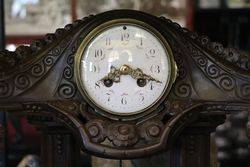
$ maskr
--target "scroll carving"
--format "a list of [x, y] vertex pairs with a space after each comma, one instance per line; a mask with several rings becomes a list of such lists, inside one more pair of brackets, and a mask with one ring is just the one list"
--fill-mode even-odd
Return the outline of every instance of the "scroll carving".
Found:
[[[41, 39], [33, 42], [30, 47], [26, 46], [19, 46], [15, 52], [4, 51], [0, 53], [0, 67], [1, 71], [0, 76], [0, 99], [14, 97], [25, 92], [26, 91], [41, 80], [44, 76], [48, 75], [48, 72], [52, 69], [54, 64], [58, 61], [70, 42], [71, 38], [69, 34], [75, 29], [89, 21], [87, 17], [82, 20], [77, 20], [72, 24], [66, 25], [64, 29], [60, 28], [53, 34], [47, 34], [44, 39]], [[74, 83], [70, 82], [65, 84], [60, 87], [60, 94], [68, 98], [72, 97], [75, 92], [75, 87]], [[65, 76], [67, 78], [73, 75], [72, 68], [65, 70]], [[68, 63], [73, 62], [70, 59]]]
[[67, 64], [63, 71], [62, 78], [60, 85], [58, 88], [58, 93], [61, 98], [65, 99], [69, 99], [73, 97], [75, 95], [76, 91], [76, 87], [75, 83], [72, 82], [73, 74], [73, 65], [74, 59], [73, 54], [75, 53], [75, 49], [73, 49], [71, 54], [68, 56], [67, 60]]
[[192, 89], [192, 85], [190, 84], [189, 75], [187, 71], [187, 64], [183, 63], [185, 62], [185, 59], [183, 57], [183, 53], [181, 49], [180, 45], [178, 45], [173, 42], [173, 52], [175, 56], [175, 60], [177, 64], [178, 68], [178, 72], [177, 83], [175, 87], [174, 88], [174, 92], [175, 96], [182, 98], [190, 98], [193, 92]]
[[[199, 120], [200, 116], [206, 117], [250, 109], [250, 56], [236, 50], [223, 48], [222, 44], [211, 42], [208, 37], [198, 35], [163, 17], [158, 18], [135, 11], [113, 11], [119, 14], [107, 13], [78, 20], [71, 24], [66, 25], [63, 29], [59, 29], [53, 34], [47, 34], [44, 39], [36, 41], [29, 46], [19, 46], [15, 52], [0, 51], [0, 110], [11, 111], [20, 111], [29, 116], [35, 123], [40, 125], [46, 122], [51, 122], [64, 127], [75, 135], [81, 142], [82, 149], [99, 156], [111, 158], [134, 158], [149, 155], [171, 147], [182, 130], [192, 123]], [[74, 57], [76, 52], [85, 36], [96, 26], [102, 22], [107, 21], [111, 18], [115, 19], [131, 17], [135, 19], [143, 19], [156, 28], [166, 39], [171, 47], [178, 69], [178, 76], [169, 94], [155, 110], [142, 116], [137, 115], [126, 118], [103, 113], [91, 107], [82, 97], [75, 82], [74, 69]], [[63, 147], [58, 143], [58, 154], [62, 153]], [[57, 141], [63, 141], [59, 135]], [[212, 96], [206, 93], [213, 92]], [[215, 120], [211, 123], [218, 124]], [[190, 149], [191, 155], [194, 150]]]

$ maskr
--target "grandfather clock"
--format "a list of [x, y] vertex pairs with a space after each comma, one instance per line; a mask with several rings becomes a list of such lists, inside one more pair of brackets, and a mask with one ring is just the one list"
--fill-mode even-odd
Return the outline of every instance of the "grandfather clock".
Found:
[[127, 10], [115, 10], [84, 18], [57, 30], [54, 34], [47, 34], [43, 39], [36, 41], [29, 46], [20, 46], [13, 52], [6, 51], [0, 52], [0, 110], [10, 112], [20, 112], [28, 116], [30, 122], [36, 126], [43, 134], [42, 155], [44, 166], [79, 166], [80, 150], [96, 156], [114, 159], [132, 159], [146, 157], [168, 150], [170, 158], [168, 160], [171, 167], [210, 167], [210, 133], [214, 131], [216, 127], [224, 121], [226, 114], [250, 110], [250, 59], [248, 55], [231, 48], [224, 48], [221, 44], [212, 42], [205, 36], [200, 36], [163, 17], [156, 17], [139, 11]]

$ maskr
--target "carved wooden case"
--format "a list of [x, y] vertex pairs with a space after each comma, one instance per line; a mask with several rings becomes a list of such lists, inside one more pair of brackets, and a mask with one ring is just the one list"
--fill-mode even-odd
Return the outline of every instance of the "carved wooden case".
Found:
[[[73, 135], [81, 149], [95, 155], [108, 158], [135, 158], [150, 155], [163, 150], [170, 149], [184, 128], [203, 117], [208, 117], [212, 123], [216, 116], [232, 112], [250, 110], [250, 56], [231, 48], [224, 48], [221, 44], [212, 42], [205, 36], [200, 36], [163, 17], [157, 17], [137, 11], [127, 10], [116, 10], [84, 18], [57, 30], [52, 34], [47, 34], [43, 39], [35, 41], [29, 46], [19, 46], [15, 52], [4, 51], [0, 52], [0, 110], [9, 112], [18, 111], [30, 116], [32, 122], [39, 127], [44, 127], [48, 130], [54, 127], [61, 126]], [[154, 111], [133, 116], [119, 117], [109, 114], [103, 114], [89, 105], [82, 96], [76, 84], [76, 77], [74, 71], [74, 58], [79, 47], [86, 35], [97, 26], [108, 21], [124, 18], [136, 19], [153, 27], [167, 40], [173, 53], [173, 57], [178, 67], [178, 74], [175, 82], [169, 93], [164, 98], [159, 106]]]

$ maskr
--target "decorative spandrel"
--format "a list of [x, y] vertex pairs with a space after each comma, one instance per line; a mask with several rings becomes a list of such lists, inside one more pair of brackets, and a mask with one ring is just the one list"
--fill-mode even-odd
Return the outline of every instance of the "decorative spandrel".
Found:
[[[185, 127], [205, 117], [216, 118], [227, 113], [246, 110], [250, 108], [250, 82], [249, 55], [237, 51], [233, 49], [225, 49], [218, 43], [210, 42], [207, 37], [199, 36], [163, 17], [158, 18], [142, 12], [127, 10], [116, 10], [84, 18], [57, 30], [54, 34], [47, 34], [44, 39], [36, 41], [30, 46], [21, 46], [14, 52], [4, 51], [0, 53], [0, 109], [4, 111], [18, 111], [28, 115], [46, 117], [45, 121], [33, 119], [36, 122], [45, 126], [52, 122], [63, 126], [71, 132], [79, 139], [82, 149], [98, 156], [110, 158], [135, 158], [150, 155], [171, 148], [176, 139]], [[86, 94], [88, 86], [82, 87], [82, 80], [86, 76], [77, 71], [77, 58], [81, 58], [82, 52], [99, 31], [96, 27], [106, 28], [124, 18], [133, 20], [133, 25], [138, 25], [157, 37], [149, 39], [148, 43], [158, 40], [164, 46], [160, 53], [160, 46], [150, 53], [159, 53], [155, 56], [168, 56], [166, 60], [169, 64], [170, 77], [167, 88], [162, 91], [163, 95], [157, 100], [140, 112], [135, 112], [131, 114], [123, 114], [108, 112], [96, 101], [91, 100]], [[116, 62], [114, 72], [97, 77], [106, 90], [120, 85], [120, 81], [129, 81], [143, 91], [144, 86], [152, 82], [165, 83], [164, 78], [150, 73], [158, 72], [158, 66], [151, 71], [149, 66], [144, 60], [150, 52], [136, 63], [146, 65], [138, 67], [133, 64]], [[114, 42], [105, 38], [104, 45], [114, 43], [117, 48], [129, 45], [127, 38], [128, 36], [121, 33]], [[100, 50], [93, 51], [93, 57], [103, 58]], [[124, 104], [129, 101], [125, 99], [113, 98]], [[218, 123], [213, 119], [209, 119], [215, 127]], [[112, 51], [114, 59], [116, 54], [120, 55], [119, 50], [115, 50], [115, 55]], [[134, 38], [140, 46], [140, 33], [138, 38]], [[110, 70], [113, 64], [111, 60], [109, 66], [105, 69]], [[91, 70], [99, 70], [93, 66], [87, 67]], [[123, 87], [129, 90], [133, 86]], [[90, 81], [91, 74], [85, 81]], [[99, 43], [96, 47], [103, 46]], [[118, 87], [117, 91], [123, 90]], [[139, 53], [132, 51], [128, 51], [132, 53]], [[125, 53], [125, 57], [130, 55]], [[139, 95], [139, 99], [143, 98]], [[141, 52], [136, 57], [142, 54]]]

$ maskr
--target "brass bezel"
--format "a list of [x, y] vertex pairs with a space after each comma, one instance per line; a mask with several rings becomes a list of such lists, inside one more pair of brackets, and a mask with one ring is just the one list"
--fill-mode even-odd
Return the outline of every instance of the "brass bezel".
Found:
[[[144, 22], [134, 19], [126, 18], [122, 18], [124, 19], [117, 19], [106, 22], [96, 27], [84, 38], [79, 47], [76, 53], [75, 58], [75, 67], [74, 65], [75, 71], [75, 77], [77, 85], [78, 88], [86, 101], [95, 109], [102, 112], [106, 112], [113, 115], [118, 116], [132, 116], [148, 111], [147, 113], [150, 113], [156, 109], [163, 101], [169, 93], [172, 86], [177, 76], [177, 66], [175, 61], [174, 60], [172, 51], [170, 46], [167, 41], [155, 28]], [[136, 112], [130, 113], [118, 113], [111, 111], [107, 110], [104, 108], [95, 103], [93, 99], [89, 96], [87, 92], [84, 88], [83, 83], [81, 79], [80, 71], [81, 63], [81, 59], [85, 50], [89, 44], [95, 37], [97, 35], [110, 27], [118, 25], [123, 25], [121, 24], [125, 24], [137, 26], [142, 28], [151, 33], [161, 42], [169, 56], [168, 60], [170, 64], [170, 76], [162, 94], [161, 95], [156, 101], [146, 108], [142, 110]], [[100, 113], [101, 115], [105, 115], [105, 113]]]

